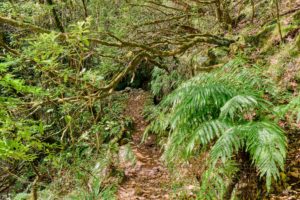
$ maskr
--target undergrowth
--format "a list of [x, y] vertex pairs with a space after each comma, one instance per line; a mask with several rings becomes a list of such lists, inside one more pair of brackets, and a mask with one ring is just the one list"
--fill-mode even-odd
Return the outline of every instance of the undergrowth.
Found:
[[[176, 162], [181, 159], [187, 159], [197, 154], [201, 149], [209, 147], [209, 158], [207, 164], [209, 167], [201, 181], [201, 188], [200, 193], [205, 196], [211, 196], [212, 199], [216, 198], [222, 199], [226, 190], [227, 181], [234, 177], [237, 170], [232, 164], [228, 165], [227, 163], [232, 163], [239, 152], [249, 152], [252, 163], [257, 169], [261, 177], [266, 177], [266, 186], [269, 192], [271, 188], [271, 182], [278, 180], [280, 171], [283, 170], [286, 154], [286, 149], [287, 141], [282, 129], [275, 124], [272, 119], [274, 106], [264, 98], [265, 94], [264, 91], [269, 87], [263, 80], [259, 69], [254, 66], [242, 67], [246, 65], [246, 61], [239, 57], [236, 59], [231, 61], [222, 68], [209, 73], [202, 73], [188, 81], [182, 84], [161, 102], [157, 118], [150, 126], [149, 130], [154, 132], [163, 134], [168, 136], [168, 140], [165, 148], [164, 157], [168, 162]], [[211, 186], [207, 186], [205, 177], [210, 177], [209, 182]], [[217, 175], [220, 169], [222, 176]]]

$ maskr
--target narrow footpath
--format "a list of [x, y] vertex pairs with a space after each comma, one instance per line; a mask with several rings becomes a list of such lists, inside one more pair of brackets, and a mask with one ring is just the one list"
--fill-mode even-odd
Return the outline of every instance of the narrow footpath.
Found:
[[125, 178], [123, 182], [120, 186], [117, 194], [119, 200], [161, 200], [170, 199], [168, 194], [169, 178], [167, 170], [163, 165], [159, 159], [161, 155], [159, 148], [155, 144], [155, 138], [153, 135], [148, 137], [144, 143], [141, 143], [142, 137], [147, 124], [142, 114], [145, 102], [149, 96], [147, 92], [140, 90], [134, 90], [128, 94], [130, 95], [125, 113], [125, 115], [131, 117], [134, 123], [134, 130], [132, 138], [131, 147], [136, 159], [135, 165], [127, 165], [123, 166], [125, 173]]

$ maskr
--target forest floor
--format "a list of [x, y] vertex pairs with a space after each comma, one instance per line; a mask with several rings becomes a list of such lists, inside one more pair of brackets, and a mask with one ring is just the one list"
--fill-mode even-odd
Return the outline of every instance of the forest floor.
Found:
[[123, 165], [125, 176], [124, 180], [120, 186], [118, 192], [118, 199], [123, 200], [163, 199], [169, 199], [168, 190], [167, 186], [170, 184], [168, 171], [160, 160], [161, 152], [159, 148], [155, 143], [155, 135], [150, 135], [143, 143], [142, 140], [144, 131], [148, 124], [143, 117], [143, 110], [145, 102], [149, 97], [148, 93], [142, 90], [133, 90], [129, 94], [129, 98], [126, 109], [124, 114], [129, 117], [131, 117], [134, 123], [134, 130], [132, 136], [132, 140], [130, 144], [136, 160], [134, 164], [128, 164]]
[[[171, 184], [170, 176], [167, 169], [160, 160], [161, 154], [160, 148], [156, 144], [156, 139], [154, 135], [150, 135], [143, 143], [142, 141], [144, 132], [148, 124], [148, 123], [143, 116], [143, 110], [146, 102], [149, 98], [149, 94], [145, 91], [135, 89], [130, 91], [126, 109], [125, 110], [124, 115], [131, 118], [133, 120], [134, 128], [132, 134], [132, 138], [130, 145], [136, 161], [133, 163], [128, 161], [120, 164], [125, 173], [125, 177], [118, 190], [117, 196], [119, 200], [160, 200], [173, 199], [170, 195], [170, 182]], [[287, 175], [292, 183], [288, 188], [281, 193], [274, 194], [269, 197], [273, 200], [282, 199], [300, 199], [300, 195], [298, 190], [299, 182], [295, 182], [292, 176], [299, 176], [290, 172], [299, 164], [299, 134], [292, 134], [297, 138], [290, 138], [290, 149], [294, 149], [294, 151], [290, 151], [288, 155], [287, 168]], [[124, 150], [125, 145], [120, 148]], [[124, 157], [126, 155], [120, 155]]]

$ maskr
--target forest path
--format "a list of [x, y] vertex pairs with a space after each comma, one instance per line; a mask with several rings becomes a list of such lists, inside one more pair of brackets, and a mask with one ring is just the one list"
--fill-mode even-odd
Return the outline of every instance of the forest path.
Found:
[[141, 142], [145, 129], [148, 124], [144, 119], [142, 114], [145, 102], [149, 98], [149, 94], [142, 90], [133, 90], [130, 94], [126, 110], [125, 111], [125, 115], [131, 117], [134, 123], [134, 131], [132, 135], [132, 141], [130, 144], [136, 159], [135, 165], [130, 164], [123, 166], [125, 173], [125, 179], [118, 189], [118, 200], [162, 200], [169, 199], [167, 186], [169, 185], [169, 178], [167, 170], [163, 165], [159, 159], [161, 155], [159, 148], [155, 144], [155, 136], [149, 136], [143, 144]]

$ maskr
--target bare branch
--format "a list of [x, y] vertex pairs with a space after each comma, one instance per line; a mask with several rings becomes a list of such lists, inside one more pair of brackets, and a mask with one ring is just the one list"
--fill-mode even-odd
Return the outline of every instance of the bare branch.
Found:
[[145, 3], [153, 4], [157, 6], [163, 7], [164, 8], [173, 10], [182, 12], [182, 10], [177, 8], [168, 6], [158, 3], [154, 1], [149, 1]]
[[105, 91], [109, 91], [114, 88], [115, 88], [118, 83], [130, 72], [135, 70], [138, 65], [139, 65], [142, 60], [146, 58], [150, 58], [150, 55], [147, 53], [143, 51], [139, 53], [132, 59], [132, 60], [125, 69], [114, 78], [107, 86], [100, 88], [100, 90]]
[[9, 52], [15, 55], [20, 55], [20, 53], [16, 50], [11, 48], [2, 41], [0, 39], [0, 47], [2, 47]]
[[137, 28], [142, 27], [140, 26], [154, 25], [166, 22], [168, 22], [181, 19], [185, 17], [190, 16], [188, 15], [184, 14], [186, 15], [175, 16], [170, 18], [158, 20], [153, 21], [138, 25], [134, 26]]

